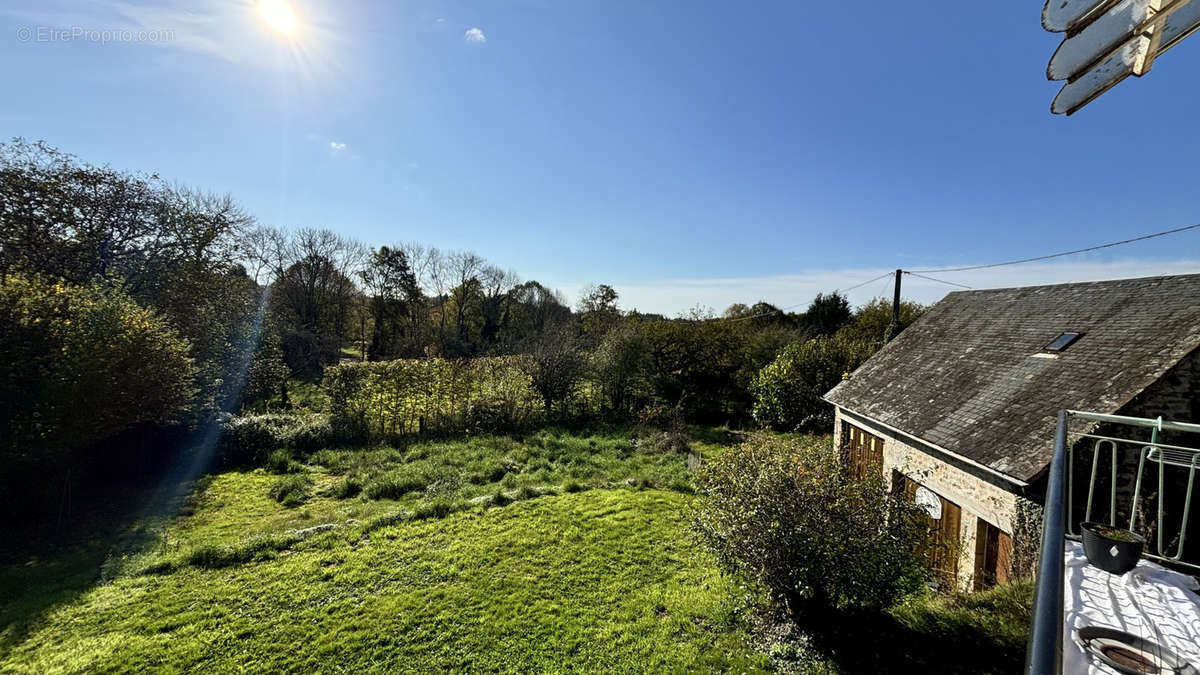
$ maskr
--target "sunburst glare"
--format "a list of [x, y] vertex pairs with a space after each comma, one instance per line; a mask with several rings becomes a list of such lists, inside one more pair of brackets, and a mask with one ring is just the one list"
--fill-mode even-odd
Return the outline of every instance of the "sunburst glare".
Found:
[[289, 38], [295, 37], [298, 27], [298, 18], [291, 4], [286, 0], [259, 0], [257, 7], [259, 15], [270, 28]]

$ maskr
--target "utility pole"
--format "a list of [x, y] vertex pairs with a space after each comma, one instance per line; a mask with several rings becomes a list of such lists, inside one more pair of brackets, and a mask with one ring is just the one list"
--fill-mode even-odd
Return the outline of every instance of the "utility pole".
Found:
[[895, 274], [892, 320], [885, 333], [884, 342], [889, 342], [899, 330], [900, 320], [901, 285], [903, 269], [896, 269]]

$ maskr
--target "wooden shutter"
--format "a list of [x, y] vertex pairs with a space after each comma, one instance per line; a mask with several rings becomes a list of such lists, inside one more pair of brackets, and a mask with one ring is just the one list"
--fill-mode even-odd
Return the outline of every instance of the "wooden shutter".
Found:
[[861, 479], [869, 476], [882, 477], [883, 467], [883, 439], [868, 433], [852, 425], [843, 423], [843, 456], [845, 460], [848, 473], [852, 478]]
[[999, 530], [997, 556], [997, 564], [995, 570], [995, 576], [997, 584], [1005, 584], [1009, 582], [1013, 546], [1012, 537], [1008, 534]]
[[1008, 582], [1011, 568], [1012, 542], [1011, 536], [979, 518], [977, 529], [974, 590], [982, 590]]
[[945, 583], [952, 588], [957, 584], [959, 553], [960, 545], [961, 508], [957, 505], [938, 495], [941, 501], [942, 513], [937, 533], [937, 543], [938, 559], [934, 569], [941, 574]]

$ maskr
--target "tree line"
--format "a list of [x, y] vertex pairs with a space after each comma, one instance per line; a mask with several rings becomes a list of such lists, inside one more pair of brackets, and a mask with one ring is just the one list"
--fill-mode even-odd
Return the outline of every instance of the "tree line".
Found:
[[[229, 198], [172, 183], [159, 176], [89, 164], [43, 143], [16, 139], [0, 146], [0, 436], [5, 491], [43, 484], [83, 459], [101, 457], [100, 446], [130, 429], [196, 428], [257, 401], [286, 405], [290, 382], [320, 380], [327, 367], [343, 362], [520, 355], [519, 368], [549, 418], [581, 413], [616, 419], [678, 420], [741, 425], [759, 423], [783, 429], [816, 428], [814, 392], [847, 372], [881, 343], [892, 317], [890, 307], [880, 301], [854, 310], [838, 293], [819, 295], [804, 313], [788, 313], [765, 303], [731, 306], [720, 316], [698, 311], [673, 319], [621, 309], [617, 289], [603, 283], [587, 287], [572, 307], [563, 294], [467, 251], [447, 251], [407, 241], [371, 247], [327, 228], [286, 229], [261, 225]], [[905, 303], [902, 319], [910, 322], [923, 308]], [[800, 366], [769, 369], [782, 355]], [[817, 340], [820, 350], [796, 348]]]

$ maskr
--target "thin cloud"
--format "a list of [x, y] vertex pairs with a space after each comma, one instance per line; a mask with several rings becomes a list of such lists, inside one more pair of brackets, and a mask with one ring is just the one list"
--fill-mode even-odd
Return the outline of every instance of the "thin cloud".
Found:
[[331, 151], [335, 153], [340, 152], [346, 149], [346, 144], [342, 142], [330, 141], [328, 145]]
[[469, 44], [483, 44], [487, 42], [487, 38], [482, 29], [476, 27], [472, 27], [465, 32], [463, 39]]

